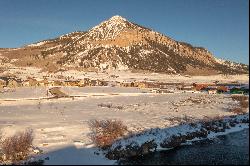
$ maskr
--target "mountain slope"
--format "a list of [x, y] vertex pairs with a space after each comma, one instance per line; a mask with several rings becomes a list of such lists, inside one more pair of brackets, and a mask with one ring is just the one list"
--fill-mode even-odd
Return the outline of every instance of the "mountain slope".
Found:
[[33, 44], [17, 49], [4, 49], [0, 50], [0, 56], [7, 58], [14, 64], [20, 66], [35, 66], [44, 68], [45, 70], [54, 71], [60, 68], [68, 69], [70, 68], [96, 70], [145, 70], [154, 72], [175, 73], [196, 75], [225, 73], [226, 74], [237, 74], [248, 73], [248, 66], [243, 64], [219, 60], [213, 56], [211, 52], [201, 47], [196, 47], [184, 42], [179, 42], [150, 29], [128, 21], [120, 16], [115, 16], [103, 22], [86, 32], [75, 32], [61, 36], [55, 39], [47, 40]]

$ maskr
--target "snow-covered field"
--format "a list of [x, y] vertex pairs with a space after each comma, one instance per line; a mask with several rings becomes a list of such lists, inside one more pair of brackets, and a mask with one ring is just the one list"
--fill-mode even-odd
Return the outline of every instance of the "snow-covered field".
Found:
[[[234, 114], [228, 111], [229, 108], [235, 106], [237, 103], [233, 101], [229, 95], [217, 94], [211, 95], [200, 93], [184, 93], [162, 94], [144, 93], [149, 91], [133, 88], [103, 87], [62, 87], [62, 91], [72, 96], [78, 96], [78, 97], [51, 99], [46, 99], [46, 92], [48, 88], [32, 88], [24, 87], [15, 89], [17, 91], [0, 93], [0, 129], [5, 137], [26, 128], [32, 128], [35, 134], [34, 145], [43, 150], [43, 158], [49, 155], [49, 160], [45, 160], [45, 164], [114, 164], [115, 162], [104, 157], [101, 153], [97, 155], [93, 153], [98, 151], [93, 145], [88, 136], [90, 132], [88, 125], [88, 121], [92, 119], [117, 119], [122, 121], [128, 126], [129, 130], [135, 133], [154, 128], [165, 128], [177, 125], [183, 121], [187, 120], [198, 120], [207, 117], [214, 117], [232, 115]], [[108, 107], [100, 107], [100, 104], [111, 104], [114, 106], [121, 106], [119, 110], [117, 107], [106, 108]]]

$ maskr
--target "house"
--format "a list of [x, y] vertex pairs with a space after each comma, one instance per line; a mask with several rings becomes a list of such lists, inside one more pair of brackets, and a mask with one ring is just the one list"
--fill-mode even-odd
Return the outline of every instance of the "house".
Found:
[[151, 92], [154, 93], [159, 93], [159, 89], [152, 89]]
[[57, 78], [60, 79], [64, 79], [66, 78], [62, 75], [58, 75]]
[[160, 88], [160, 84], [155, 82], [139, 82], [138, 85], [139, 88]]
[[39, 83], [39, 86], [49, 86], [49, 81], [46, 79], [39, 81], [38, 85]]
[[65, 84], [63, 82], [58, 80], [54, 80], [54, 81], [48, 83], [52, 86], [63, 86]]
[[97, 80], [97, 85], [100, 86], [108, 86], [108, 82], [103, 80]]
[[86, 78], [79, 80], [78, 86], [81, 87], [88, 86], [90, 82], [90, 79], [89, 78]]
[[45, 75], [44, 77], [43, 75], [43, 79], [45, 79], [49, 78], [49, 75]]
[[29, 86], [29, 80], [26, 80], [22, 82], [22, 86]]
[[165, 89], [169, 87], [169, 86], [170, 85], [166, 84], [161, 83], [160, 85], [159, 83], [159, 87]]
[[138, 82], [137, 84], [139, 88], [148, 88], [148, 86], [147, 82]]
[[82, 79], [80, 80], [79, 81], [78, 86], [81, 87], [87, 86], [86, 85], [83, 79]]
[[89, 85], [90, 86], [97, 86], [97, 80], [90, 80]]
[[1, 79], [0, 84], [0, 88], [1, 86], [4, 87], [6, 86], [7, 87], [13, 88], [21, 86], [21, 84], [22, 80], [15, 77], [10, 76], [6, 76], [4, 77], [0, 77], [0, 81]]
[[119, 82], [115, 81], [108, 81], [107, 83], [108, 85], [107, 86], [113, 87], [118, 86]]
[[72, 80], [71, 86], [79, 86], [79, 84], [80, 80], [74, 80], [73, 82]]
[[244, 90], [240, 88], [232, 88], [231, 90], [230, 88], [230, 93], [233, 94], [244, 94]]
[[160, 85], [159, 84], [154, 82], [150, 82], [148, 85], [148, 88], [160, 88]]
[[178, 89], [178, 85], [180, 88], [179, 88], [180, 90], [182, 86], [180, 86], [184, 84], [180, 83], [159, 83], [159, 88], [164, 89], [169, 89], [174, 90]]
[[114, 75], [110, 75], [111, 78], [118, 78], [119, 76]]
[[200, 90], [208, 88], [209, 86], [212, 87], [217, 85], [214, 83], [193, 83], [193, 88], [194, 86], [195, 90], [200, 91]]
[[90, 79], [89, 78], [86, 78], [82, 79], [77, 81], [79, 81], [78, 84], [79, 87], [90, 86]]
[[217, 89], [208, 89], [208, 94], [217, 94]]
[[169, 89], [161, 88], [159, 89], [152, 89], [151, 92], [156, 93], [163, 93], [161, 94], [168, 93], [174, 93], [174, 91], [170, 91]]
[[224, 86], [228, 88], [228, 90], [236, 88], [241, 88], [242, 86], [242, 84], [236, 83], [223, 83], [225, 84], [220, 83], [222, 84], [217, 84], [217, 86]]
[[80, 80], [65, 80], [64, 83], [65, 86], [79, 86]]
[[228, 87], [224, 86], [218, 86], [217, 88], [217, 92], [220, 93], [224, 93], [229, 91]]

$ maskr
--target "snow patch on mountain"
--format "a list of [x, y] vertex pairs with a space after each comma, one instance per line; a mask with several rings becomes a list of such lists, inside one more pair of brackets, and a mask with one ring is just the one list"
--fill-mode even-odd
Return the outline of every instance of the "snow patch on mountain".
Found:
[[29, 46], [33, 47], [40, 46], [41, 46], [47, 43], [49, 41], [41, 41], [43, 42], [39, 42], [34, 44], [26, 45]]
[[226, 60], [225, 60], [218, 58], [214, 58], [216, 62], [220, 64], [224, 64]]

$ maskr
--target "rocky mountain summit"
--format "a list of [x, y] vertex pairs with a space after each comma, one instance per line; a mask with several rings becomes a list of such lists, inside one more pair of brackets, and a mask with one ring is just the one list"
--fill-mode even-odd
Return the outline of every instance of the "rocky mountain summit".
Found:
[[215, 74], [241, 74], [248, 73], [249, 66], [244, 64], [227, 61], [216, 58], [213, 54], [203, 47], [196, 47], [184, 42], [176, 41], [160, 33], [156, 32], [151, 29], [141, 26], [135, 23], [131, 22], [120, 16], [114, 16], [85, 32], [81, 31], [74, 32], [52, 39], [42, 41], [19, 48], [11, 49], [4, 48], [0, 50], [0, 62], [5, 63], [10, 63], [17, 66], [33, 66], [42, 68], [46, 71], [56, 71], [60, 69], [68, 70], [70, 69], [100, 71], [117, 70], [129, 70], [140, 71], [159, 72], [173, 74], [208, 75]]

